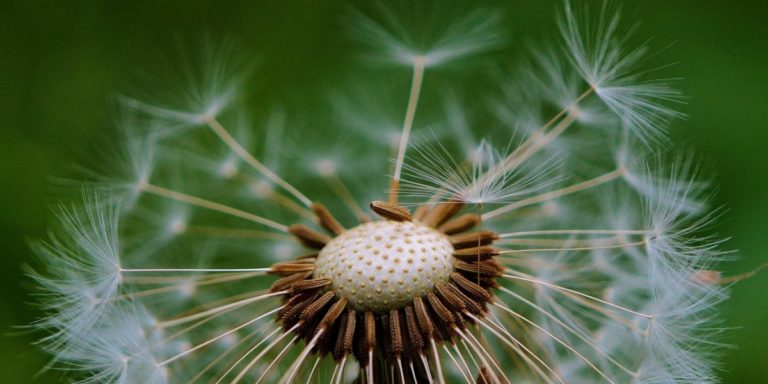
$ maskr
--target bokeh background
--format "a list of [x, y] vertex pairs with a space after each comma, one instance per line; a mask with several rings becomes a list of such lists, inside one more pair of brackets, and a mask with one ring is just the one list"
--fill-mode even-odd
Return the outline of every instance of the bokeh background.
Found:
[[[0, 252], [0, 383], [54, 382], [56, 376], [45, 373], [33, 379], [47, 359], [30, 345], [36, 336], [14, 326], [31, 323], [37, 315], [29, 304], [32, 287], [21, 266], [31, 261], [28, 240], [43, 237], [52, 218], [50, 207], [60, 196], [52, 181], [55, 177], [67, 175], [73, 163], [86, 164], [95, 160], [96, 148], [109, 133], [112, 99], [145, 71], [149, 71], [157, 53], [167, 52], [179, 38], [188, 41], [209, 36], [231, 36], [260, 59], [259, 86], [252, 103], [256, 107], [294, 98], [322, 82], [323, 77], [339, 71], [335, 57], [346, 53], [342, 15], [349, 2], [305, 0], [261, 1], [34, 1], [0, 1]], [[739, 251], [737, 260], [722, 267], [726, 275], [747, 272], [768, 261], [768, 49], [768, 1], [648, 0], [624, 4], [625, 20], [641, 20], [639, 36], [653, 37], [653, 47], [666, 47], [662, 55], [678, 63], [666, 72], [683, 78], [677, 85], [689, 98], [683, 108], [689, 119], [673, 123], [671, 135], [676, 142], [692, 146], [711, 164], [707, 169], [720, 189], [714, 204], [728, 207], [716, 231], [731, 238], [726, 247]], [[768, 270], [733, 287], [733, 298], [721, 306], [726, 328], [730, 328], [723, 341], [735, 347], [724, 355], [722, 376], [725, 383], [761, 383], [768, 377]], [[498, 3], [508, 22], [511, 53], [531, 41], [527, 38], [553, 36], [556, 1], [513, 0]]]

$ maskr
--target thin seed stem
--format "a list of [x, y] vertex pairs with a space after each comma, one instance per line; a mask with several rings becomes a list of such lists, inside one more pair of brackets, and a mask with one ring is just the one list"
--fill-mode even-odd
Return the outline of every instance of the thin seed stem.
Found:
[[461, 365], [454, 357], [453, 355], [447, 347], [447, 346], [443, 345], [444, 350], [456, 367], [461, 373], [466, 382], [467, 383], [472, 384], [472, 380], [468, 377]]
[[237, 301], [229, 304], [214, 308], [201, 312], [179, 318], [165, 321], [159, 323], [158, 326], [164, 328], [170, 327], [188, 322], [224, 311], [228, 311], [262, 300], [285, 294], [289, 291], [281, 291], [279, 292], [269, 293]]
[[578, 331], [561, 320], [538, 305], [516, 293], [504, 287], [500, 287], [500, 290], [523, 302], [532, 307], [571, 333], [584, 342], [620, 369], [631, 376], [633, 376], [634, 372], [630, 370], [612, 357], [601, 348], [594, 343], [587, 337], [584, 336], [583, 333]]
[[441, 362], [435, 340], [431, 339], [430, 341], [432, 353], [432, 355], [438, 376], [439, 384], [445, 384], [445, 380]]
[[293, 379], [297, 373], [300, 366], [304, 361], [315, 346], [319, 338], [325, 333], [323, 329], [319, 329], [312, 338], [310, 342], [307, 344], [298, 357], [294, 361], [288, 371], [287, 380], [285, 375], [283, 380], [280, 381], [283, 383], [293, 383]]
[[343, 378], [343, 374], [345, 367], [347, 356], [345, 355], [342, 359], [340, 363], [335, 366], [334, 372], [332, 378], [332, 379], [336, 378], [330, 382], [333, 384], [340, 384], [340, 383]]
[[551, 247], [574, 246], [586, 246], [613, 244], [623, 238], [613, 236], [611, 237], [603, 237], [587, 239], [578, 239], [562, 238], [558, 239], [552, 238], [530, 238], [518, 239], [520, 238], [502, 239], [494, 242], [494, 245], [528, 246]]
[[621, 177], [626, 174], [626, 169], [622, 167], [589, 180], [560, 189], [552, 191], [536, 196], [503, 206], [487, 213], [483, 214], [482, 219], [489, 219], [509, 212], [519, 208], [549, 200], [585, 190], [607, 183]]
[[373, 363], [373, 351], [369, 349], [368, 354], [368, 363], [365, 370], [366, 374], [366, 380], [368, 384], [374, 384]]
[[499, 254], [515, 254], [519, 253], [542, 252], [578, 251], [621, 248], [642, 245], [648, 243], [644, 240], [642, 241], [632, 242], [607, 245], [599, 245], [583, 247], [572, 247], [550, 248], [517, 249], [515, 250], [505, 250], [499, 251]]
[[207, 117], [204, 121], [219, 138], [239, 157], [267, 178], [287, 191], [309, 208], [312, 204], [310, 199], [280, 177], [250, 154], [246, 149], [242, 147], [232, 135], [222, 126], [220, 122], [213, 117]]
[[[593, 92], [593, 88], [589, 88], [579, 96], [569, 105], [559, 112], [534, 133], [539, 133], [539, 135], [533, 135], [522, 143], [509, 155], [495, 167], [484, 174], [479, 180], [483, 181], [489, 178], [494, 178], [520, 165], [558, 137], [577, 120], [578, 116], [573, 112], [573, 108], [582, 100], [588, 96]], [[561, 121], [548, 132], [543, 133], [557, 121]]]
[[255, 268], [233, 269], [164, 269], [160, 268], [148, 269], [128, 269], [120, 268], [120, 272], [131, 273], [231, 273], [252, 272], [267, 273], [271, 271], [271, 268]]
[[[265, 342], [275, 335], [278, 332], [282, 330], [281, 326], [276, 328], [247, 351], [224, 372], [221, 377], [217, 380], [215, 384], [220, 384], [223, 379], [227, 376], [248, 356], [256, 350]], [[273, 345], [293, 331], [297, 326], [295, 326], [288, 331], [289, 332], [284, 332], [281, 336], [267, 347], [264, 352], [270, 350]]]
[[544, 126], [540, 128], [541, 131], [545, 130], [559, 119], [566, 113], [573, 110], [578, 104], [581, 101], [592, 93], [596, 90], [592, 87], [591, 87], [586, 90], [567, 106], [561, 110], [547, 122]]
[[274, 309], [236, 327], [214, 337], [206, 341], [184, 351], [157, 364], [161, 366], [166, 365], [183, 357], [209, 345], [214, 342], [224, 337], [250, 325], [278, 311], [284, 307], [282, 306]]
[[311, 381], [316, 371], [318, 365], [320, 361], [320, 357], [318, 356], [316, 356], [314, 360], [314, 364], [313, 364], [311, 369], [308, 375], [306, 384], [311, 384]]
[[582, 360], [607, 381], [612, 384], [616, 383], [608, 377], [606, 373], [605, 373], [596, 366], [587, 358], [579, 352], [572, 346], [551, 333], [536, 323], [530, 320], [511, 309], [494, 301], [493, 305], [509, 313], [536, 328], [579, 357]]
[[[489, 368], [489, 372], [492, 376], [493, 381], [498, 384], [500, 381], [498, 377], [494, 371], [491, 366], [487, 357], [493, 362], [492, 366], [503, 375], [507, 384], [511, 384], [500, 368], [487, 352], [474, 337], [470, 331], [464, 332], [457, 327], [456, 326], [455, 330], [462, 340], [462, 342], [470, 355], [472, 357], [472, 352], [480, 358], [482, 365]], [[479, 371], [481, 371], [481, 367], [476, 363], [474, 356], [472, 358]]]
[[[271, 325], [266, 323], [264, 326], [247, 334], [246, 336], [241, 338], [236, 344], [229, 348], [223, 353], [213, 360], [207, 365], [194, 377], [189, 382], [197, 382], [201, 377], [229, 355], [229, 353], [234, 351], [242, 345], [258, 335], [264, 327]], [[280, 329], [278, 328], [272, 333]]]
[[[507, 274], [503, 274], [502, 277], [514, 280], [524, 281], [549, 287], [554, 289], [571, 293], [603, 304], [613, 308], [617, 309], [639, 316], [651, 319], [653, 316], [635, 311], [625, 307], [615, 304], [581, 292], [554, 284], [531, 278], [520, 276], [516, 276]], [[507, 272], [521, 275], [522, 273], [508, 269]]]
[[398, 371], [401, 383], [405, 384], [405, 376], [403, 368], [401, 359], [399, 357], [396, 359], [398, 370]]
[[[637, 323], [618, 314], [607, 307], [583, 297], [567, 292], [562, 293], [575, 302], [593, 310], [599, 314], [603, 315], [609, 319], [623, 325], [628, 329], [634, 332], [638, 332], [640, 328]], [[545, 296], [546, 301], [554, 306], [562, 307], [559, 303], [555, 302], [550, 298]], [[596, 318], [596, 315], [592, 316], [585, 314], [591, 318]]]
[[561, 230], [551, 230], [529, 231], [515, 232], [500, 234], [498, 235], [501, 239], [517, 237], [548, 235], [645, 235], [652, 234], [652, 231], [646, 230], [620, 229], [565, 229]]
[[[468, 316], [483, 326], [489, 331], [495, 335], [505, 344], [509, 347], [524, 360], [529, 368], [549, 383], [553, 382], [541, 369], [540, 365], [547, 369], [550, 373], [556, 377], [561, 384], [565, 384], [564, 380], [545, 362], [536, 354], [527, 347], [520, 341], [504, 329], [504, 327], [489, 320], [487, 321], [481, 319], [470, 313], [467, 313]], [[537, 361], [532, 361], [531, 357]]]
[[181, 289], [183, 289], [188, 282], [190, 287], [199, 287], [240, 280], [261, 275], [259, 272], [246, 272], [248, 273], [227, 274], [205, 279], [198, 279], [191, 281], [187, 280], [183, 280], [179, 283], [167, 286], [149, 289], [124, 294], [117, 297], [121, 299], [143, 297], [154, 295]]
[[[476, 359], [474, 354], [474, 350], [470, 348], [466, 341], [464, 337], [460, 335], [459, 342], [460, 340], [461, 344], [464, 348], [464, 352], [469, 356], [471, 361], [473, 365], [477, 370], [479, 372], [481, 372], [482, 367], [481, 366]], [[496, 382], [499, 380], [493, 380]]]
[[140, 186], [142, 191], [185, 203], [234, 216], [270, 227], [283, 232], [288, 232], [287, 226], [254, 214], [250, 213], [215, 202], [190, 195], [148, 183], [144, 183]]
[[[485, 364], [488, 365], [487, 362], [490, 361], [495, 369], [500, 373], [506, 383], [507, 384], [511, 384], [509, 379], [493, 357], [477, 338], [470, 332], [466, 332], [466, 335], [470, 344], [473, 344], [477, 352], [480, 353], [481, 357], [484, 355]], [[498, 381], [498, 377], [494, 378]]]
[[429, 384], [433, 384], [434, 381], [432, 376], [430, 367], [426, 356], [422, 353], [420, 353], [419, 356], [425, 371], [427, 375], [428, 381]]
[[414, 381], [412, 382], [417, 383], [418, 381], [413, 363], [413, 361], [410, 361], [409, 364], [410, 371], [412, 375], [410, 376], [412, 377]]
[[413, 72], [410, 91], [406, 113], [400, 138], [400, 142], [398, 152], [391, 188], [389, 194], [389, 203], [397, 204], [399, 189], [399, 183], [405, 156], [406, 149], [408, 145], [410, 134], [415, 116], [422, 84], [426, 62], [426, 58], [422, 57], [415, 57], [413, 64]]
[[[274, 365], [279, 361], [281, 361], [286, 352], [291, 349], [294, 345], [299, 336], [296, 335], [284, 346], [275, 358], [273, 358], [269, 365], [265, 369], [259, 377], [255, 383], [257, 384], [262, 382], [262, 381], [266, 376]], [[241, 371], [241, 375], [245, 376], [244, 375], [250, 368]], [[240, 381], [236, 379], [232, 384], [235, 384]], [[241, 378], [243, 376], [238, 376]]]
[[163, 340], [163, 342], [167, 342], [175, 339], [211, 322], [216, 319], [227, 314], [227, 312], [220, 312], [213, 315], [202, 319], [182, 329], [180, 329], [174, 333], [167, 336]]

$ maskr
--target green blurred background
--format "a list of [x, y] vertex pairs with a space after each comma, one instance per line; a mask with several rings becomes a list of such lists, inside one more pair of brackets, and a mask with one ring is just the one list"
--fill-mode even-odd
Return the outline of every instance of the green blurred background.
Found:
[[[35, 336], [13, 327], [34, 321], [36, 314], [28, 303], [32, 287], [20, 268], [31, 256], [26, 241], [43, 236], [51, 219], [50, 207], [58, 198], [51, 179], [66, 174], [71, 164], [92, 162], [95, 147], [109, 132], [110, 100], [149, 67], [158, 52], [168, 51], [176, 36], [188, 41], [208, 35], [233, 37], [260, 59], [259, 94], [254, 103], [291, 99], [335, 71], [334, 57], [345, 50], [340, 17], [347, 3], [336, 1], [4, 1], [0, 1], [0, 232], [2, 251], [0, 274], [0, 356], [0, 383], [53, 382], [55, 376], [47, 374], [31, 379], [47, 360], [30, 345]], [[642, 21], [639, 36], [654, 37], [654, 47], [669, 46], [663, 56], [680, 62], [667, 72], [684, 77], [678, 85], [690, 99], [683, 109], [690, 117], [672, 126], [673, 139], [694, 147], [710, 162], [719, 190], [715, 203], [728, 208], [717, 231], [732, 238], [726, 246], [738, 250], [740, 259], [723, 267], [727, 275], [749, 271], [768, 261], [765, 244], [768, 240], [768, 50], [768, 1], [686, 1], [654, 0], [624, 4], [626, 19]], [[727, 383], [768, 383], [768, 271], [733, 287], [733, 298], [721, 306], [729, 330], [724, 341], [736, 347], [724, 355], [722, 376]], [[560, 2], [517, 0], [498, 4], [506, 12], [513, 50], [524, 44], [527, 38], [554, 35], [554, 6]]]

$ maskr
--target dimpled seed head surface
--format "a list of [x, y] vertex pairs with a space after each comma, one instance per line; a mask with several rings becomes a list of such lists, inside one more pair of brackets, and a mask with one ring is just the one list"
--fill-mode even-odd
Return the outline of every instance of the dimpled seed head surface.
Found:
[[346, 298], [351, 306], [360, 311], [384, 312], [410, 304], [415, 296], [423, 296], [430, 292], [436, 283], [448, 281], [453, 268], [453, 247], [445, 234], [422, 224], [411, 222], [378, 221], [362, 224], [343, 233], [327, 244], [320, 252], [316, 261], [314, 277], [332, 279], [332, 290], [339, 296]]

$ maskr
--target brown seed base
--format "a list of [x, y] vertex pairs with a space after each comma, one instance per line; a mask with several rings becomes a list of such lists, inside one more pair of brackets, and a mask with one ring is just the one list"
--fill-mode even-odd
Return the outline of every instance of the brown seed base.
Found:
[[[474, 322], [466, 314], [484, 316], [493, 297], [492, 289], [496, 287], [495, 279], [503, 269], [494, 259], [499, 252], [490, 245], [498, 238], [495, 233], [488, 231], [467, 232], [479, 223], [478, 215], [468, 214], [453, 218], [464, 205], [452, 202], [438, 205], [430, 209], [423, 207], [418, 209], [414, 219], [448, 234], [454, 249], [455, 265], [449, 281], [437, 284], [431, 292], [424, 296], [414, 298], [411, 304], [388, 312], [356, 311], [329, 289], [331, 280], [313, 278], [315, 252], [290, 262], [278, 263], [272, 266], [272, 273], [283, 276], [272, 285], [272, 292], [286, 292], [283, 309], [279, 312], [279, 320], [284, 330], [296, 333], [308, 343], [320, 333], [312, 352], [322, 356], [331, 354], [337, 362], [352, 354], [362, 368], [372, 372], [375, 383], [399, 381], [401, 369], [407, 382], [412, 382], [414, 374], [418, 382], [426, 382], [429, 376], [423, 363], [423, 357], [428, 356], [432, 344], [455, 343], [461, 332]], [[306, 246], [319, 251], [332, 239], [328, 235], [298, 224], [290, 227], [290, 231]], [[414, 220], [405, 208], [389, 203], [375, 202], [371, 204], [372, 210], [386, 220], [407, 221]], [[335, 236], [345, 230], [322, 205], [316, 204], [313, 208], [321, 226]], [[481, 372], [476, 381], [487, 382], [485, 375]]]

